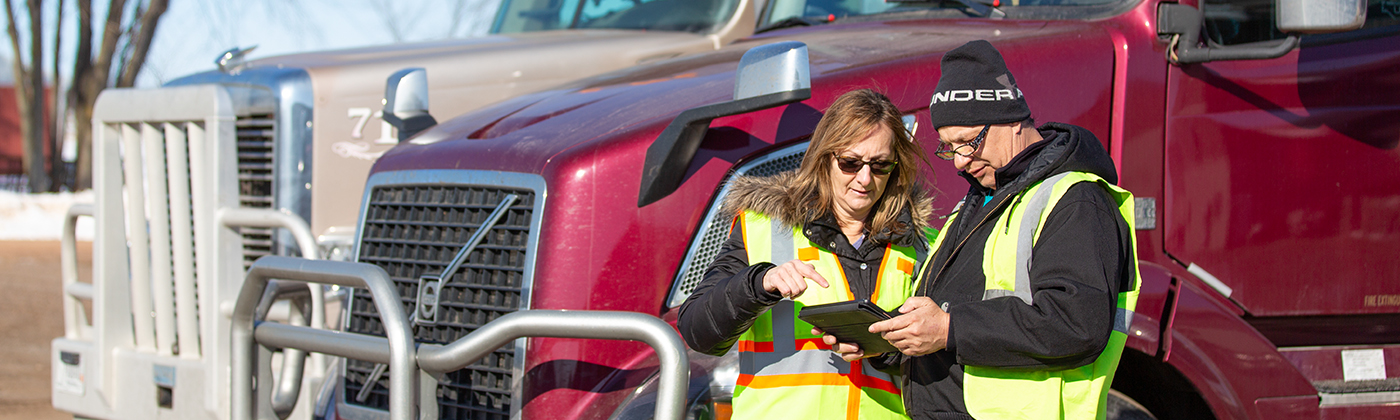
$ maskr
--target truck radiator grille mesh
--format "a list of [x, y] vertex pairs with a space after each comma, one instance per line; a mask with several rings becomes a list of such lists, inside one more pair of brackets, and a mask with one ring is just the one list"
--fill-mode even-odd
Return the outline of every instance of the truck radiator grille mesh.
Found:
[[[679, 306], [699, 284], [703, 279], [707, 266], [717, 256], [722, 245], [729, 235], [731, 220], [716, 210], [728, 191], [726, 187], [714, 200], [707, 219], [701, 226], [695, 242], [692, 243], [669, 302], [672, 307]], [[755, 176], [767, 176], [798, 169], [805, 154], [805, 146], [785, 149], [768, 156], [764, 159], [742, 166], [734, 171], [729, 178], [740, 175]]]
[[[433, 326], [415, 325], [414, 332], [417, 342], [448, 344], [501, 316], [520, 309], [535, 193], [531, 191], [496, 187], [431, 185], [427, 186], [386, 186], [373, 189], [366, 209], [359, 248], [358, 261], [382, 266], [395, 282], [406, 314], [413, 315], [421, 275], [439, 275], [509, 193], [520, 197], [493, 225], [480, 243], [441, 287], [437, 321]], [[504, 419], [510, 417], [515, 365], [515, 345], [508, 345], [465, 369], [447, 374], [437, 388], [441, 419]], [[361, 392], [377, 366], [360, 360], [347, 363], [345, 386], [347, 403], [387, 410], [388, 396], [388, 373], [379, 376], [368, 392]], [[351, 300], [348, 332], [385, 336], [376, 308], [368, 293], [356, 292]]]
[[[256, 114], [247, 116], [239, 116], [235, 121], [236, 139], [236, 148], [240, 205], [244, 207], [257, 208], [273, 208], [274, 152], [274, 124], [275, 116], [271, 114]], [[262, 228], [240, 227], [239, 231], [243, 238], [244, 265], [245, 269], [251, 265], [253, 261], [262, 256], [273, 254], [275, 249], [274, 228]]]

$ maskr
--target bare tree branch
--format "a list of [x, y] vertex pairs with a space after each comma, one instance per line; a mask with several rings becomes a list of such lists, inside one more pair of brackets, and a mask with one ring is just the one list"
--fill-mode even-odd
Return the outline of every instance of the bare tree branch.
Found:
[[136, 78], [144, 64], [160, 18], [166, 10], [168, 5], [168, 0], [151, 0], [145, 12], [140, 14], [140, 18], [135, 36], [130, 39], [129, 43], [133, 48], [129, 61], [125, 65], [116, 87], [129, 87], [134, 86]]
[[92, 0], [77, 0], [78, 12], [78, 39], [72, 76], [73, 80], [70, 84], [68, 94], [68, 104], [75, 104], [80, 102], [80, 93], [82, 89], [79, 83], [91, 71], [92, 63]]
[[394, 2], [387, 0], [371, 0], [371, 6], [376, 10], [376, 14], [389, 32], [394, 43], [400, 43], [405, 41], [404, 32], [394, 9]]
[[91, 187], [92, 171], [92, 128], [91, 123], [93, 107], [100, 92], [107, 87], [113, 59], [122, 30], [121, 25], [122, 17], [126, 4], [125, 0], [110, 0], [107, 17], [104, 26], [101, 46], [97, 53], [97, 60], [92, 60], [93, 53], [92, 30], [93, 25], [91, 0], [78, 0], [79, 8], [79, 42], [70, 94], [74, 100], [70, 101], [76, 122], [75, 133], [79, 143], [76, 165], [76, 189], [87, 189]]
[[113, 60], [122, 32], [122, 19], [126, 4], [126, 0], [110, 0], [103, 32], [101, 48], [98, 53], [98, 57], [95, 63], [96, 71], [88, 81], [89, 97], [95, 101], [97, 94], [102, 90], [106, 88], [112, 66]]
[[[478, 16], [489, 13], [488, 12], [499, 3], [495, 1], [477, 0], [454, 0], [456, 12], [455, 10], [451, 26], [451, 28], [447, 34], [447, 38], [453, 38], [461, 36], [468, 36], [479, 35], [486, 31], [478, 32], [478, 28], [484, 25], [489, 29], [493, 21], [492, 19], [479, 19]], [[457, 31], [461, 27], [464, 20], [467, 22], [464, 33], [458, 35]]]
[[14, 14], [12, 0], [5, 0], [7, 23], [7, 31], [12, 49], [15, 53], [15, 59], [12, 63], [15, 68], [15, 79], [17, 81], [26, 78], [20, 75], [23, 70], [20, 42], [17, 29], [16, 20]]
[[299, 42], [301, 48], [316, 48], [326, 43], [325, 32], [316, 19], [308, 18], [310, 16], [327, 13], [327, 9], [333, 10], [338, 7], [344, 7], [340, 2], [329, 2], [331, 7], [327, 8], [323, 5], [311, 5], [312, 9], [307, 9], [308, 2], [302, 1], [275, 1], [262, 3], [266, 7], [265, 14], [269, 20], [279, 22], [281, 27], [288, 29]]
[[45, 143], [44, 132], [45, 125], [43, 100], [44, 94], [42, 67], [43, 61], [42, 40], [42, 0], [28, 0], [26, 5], [29, 19], [30, 39], [29, 63], [26, 64], [17, 28], [13, 1], [6, 0], [7, 29], [15, 55], [13, 64], [16, 78], [16, 103], [19, 115], [23, 154], [22, 160], [24, 173], [28, 178], [28, 189], [33, 192], [49, 191], [50, 185], [45, 166], [43, 148]]
[[31, 192], [42, 192], [49, 191], [52, 185], [45, 169], [45, 161], [43, 152], [46, 141], [45, 132], [48, 121], [46, 114], [43, 66], [43, 22], [42, 18], [43, 0], [28, 0], [30, 39], [30, 57], [26, 82], [29, 86], [23, 99], [29, 104], [27, 119], [30, 127], [28, 131], [21, 129], [33, 149], [30, 159], [29, 180]]
[[90, 188], [92, 176], [92, 129], [91, 122], [93, 100], [88, 97], [86, 84], [94, 70], [92, 64], [92, 0], [77, 0], [78, 16], [78, 35], [75, 60], [68, 92], [68, 103], [75, 121], [74, 134], [77, 141], [73, 190], [77, 191]]
[[52, 68], [52, 107], [47, 124], [50, 141], [50, 176], [52, 183], [50, 190], [55, 192], [59, 191], [60, 187], [68, 184], [68, 174], [62, 159], [62, 153], [64, 118], [61, 83], [62, 79], [60, 69], [60, 52], [62, 48], [62, 37], [64, 1], [58, 0], [57, 12], [55, 22]]
[[91, 120], [91, 108], [84, 105], [92, 102], [86, 97], [84, 84], [92, 72], [92, 0], [77, 0], [78, 22], [77, 44], [75, 54], [75, 59], [68, 91], [68, 103], [75, 121], [74, 134], [77, 141], [73, 187], [75, 191], [86, 189], [91, 187], [92, 159], [91, 124], [86, 122]]
[[120, 81], [120, 75], [125, 73], [127, 65], [131, 56], [133, 47], [130, 41], [133, 37], [138, 25], [140, 16], [143, 12], [145, 5], [138, 0], [133, 13], [130, 18], [130, 22], [123, 25], [120, 39], [125, 39], [127, 42], [120, 44], [119, 50], [114, 56], [117, 68], [114, 72], [110, 72], [107, 74], [115, 74]]
[[463, 12], [466, 7], [466, 4], [471, 0], [455, 0], [450, 25], [445, 35], [445, 38], [451, 38], [455, 36], [456, 32], [462, 21]]

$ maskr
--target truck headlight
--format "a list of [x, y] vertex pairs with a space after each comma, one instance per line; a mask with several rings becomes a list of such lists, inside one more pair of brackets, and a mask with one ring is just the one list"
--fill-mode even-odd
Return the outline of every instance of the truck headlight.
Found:
[[[732, 413], [731, 402], [734, 389], [739, 373], [738, 354], [732, 350], [723, 356], [718, 357], [701, 354], [693, 351], [687, 351], [690, 362], [690, 378], [687, 391], [686, 420], [729, 420]], [[614, 420], [633, 420], [652, 419], [654, 413], [659, 374], [654, 374], [638, 387], [636, 391], [625, 400], [610, 418]]]
[[353, 262], [355, 258], [354, 253], [355, 229], [348, 227], [331, 227], [324, 233], [317, 237], [318, 251], [322, 259], [332, 261]]

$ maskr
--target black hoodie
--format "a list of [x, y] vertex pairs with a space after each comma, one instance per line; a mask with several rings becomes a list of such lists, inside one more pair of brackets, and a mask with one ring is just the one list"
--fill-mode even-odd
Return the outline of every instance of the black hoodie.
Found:
[[1118, 213], [1116, 202], [1096, 183], [1081, 183], [1071, 187], [1051, 211], [1033, 250], [1030, 277], [1034, 306], [1011, 297], [982, 300], [986, 282], [982, 267], [985, 243], [1011, 199], [1032, 184], [1056, 174], [1071, 171], [1090, 172], [1116, 185], [1117, 175], [1112, 161], [1095, 136], [1084, 128], [1051, 122], [1038, 129], [1044, 139], [1028, 147], [996, 172], [998, 190], [987, 189], [965, 173], [961, 174], [971, 185], [954, 223], [942, 228], [944, 238], [931, 263], [924, 266], [916, 296], [927, 296], [950, 313], [947, 349], [906, 361], [905, 403], [912, 418], [964, 419], [969, 418], [962, 392], [963, 364], [1025, 370], [1057, 370], [1092, 364], [1105, 347], [1112, 328], [1117, 292], [1130, 288], [1134, 277], [1130, 227]]

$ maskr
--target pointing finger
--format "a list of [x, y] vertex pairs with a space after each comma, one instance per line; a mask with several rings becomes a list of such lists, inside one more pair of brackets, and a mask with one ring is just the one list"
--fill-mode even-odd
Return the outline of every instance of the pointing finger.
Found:
[[815, 282], [824, 288], [831, 287], [828, 281], [816, 271], [813, 265], [806, 263], [798, 263], [796, 266], [797, 270], [805, 277]]

